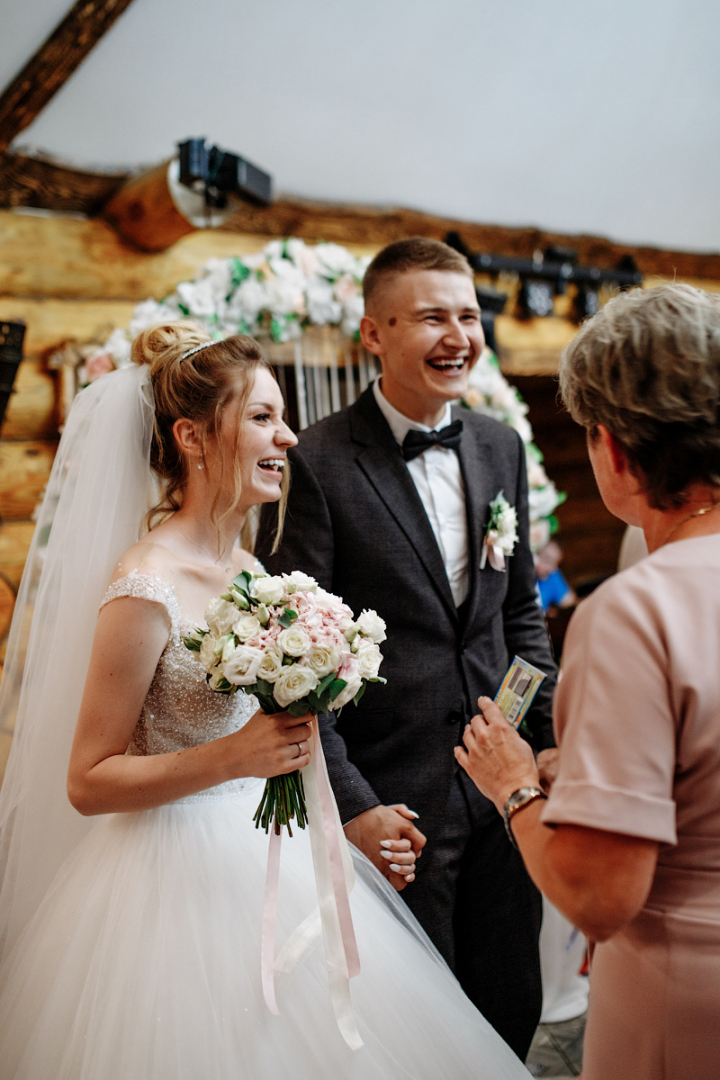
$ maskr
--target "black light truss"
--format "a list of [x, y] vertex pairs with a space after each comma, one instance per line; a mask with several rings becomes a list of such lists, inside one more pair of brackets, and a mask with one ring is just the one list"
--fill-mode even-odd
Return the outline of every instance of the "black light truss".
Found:
[[613, 284], [625, 289], [642, 284], [642, 277], [631, 255], [624, 255], [615, 269], [606, 269], [578, 264], [576, 252], [571, 249], [551, 247], [535, 258], [522, 258], [470, 252], [458, 232], [449, 232], [444, 239], [447, 244], [464, 254], [476, 272], [496, 276], [503, 271], [517, 273], [522, 279], [552, 281], [557, 283], [556, 294], [562, 294], [566, 283], [570, 282], [581, 285], [590, 285], [596, 288], [603, 284]]

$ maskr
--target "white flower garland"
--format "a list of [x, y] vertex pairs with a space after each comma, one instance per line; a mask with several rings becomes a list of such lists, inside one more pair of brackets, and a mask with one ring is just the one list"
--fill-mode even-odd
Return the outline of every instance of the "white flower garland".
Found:
[[220, 339], [239, 333], [255, 336], [264, 328], [277, 343], [299, 338], [305, 326], [337, 325], [350, 337], [357, 332], [363, 315], [362, 280], [371, 257], [359, 258], [335, 243], [320, 243], [312, 247], [298, 238], [269, 242], [260, 253], [239, 258], [210, 259], [194, 281], [180, 283], [174, 292], [160, 302], [149, 300], [137, 305], [129, 329], [131, 338], [145, 328], [158, 322], [188, 317], [198, 322], [214, 337]]
[[530, 538], [531, 549], [535, 552], [543, 548], [557, 528], [554, 511], [566, 498], [549, 478], [542, 463], [543, 455], [533, 441], [533, 430], [527, 418], [528, 407], [516, 389], [510, 385], [501, 372], [496, 356], [490, 349], [486, 348], [470, 374], [468, 390], [462, 403], [465, 407], [493, 418], [508, 425], [519, 433], [525, 448], [529, 494]]
[[[94, 361], [98, 377], [107, 367], [97, 360], [109, 357], [116, 368], [129, 365], [131, 341], [141, 331], [160, 322], [191, 318], [218, 340], [239, 333], [255, 336], [264, 331], [279, 343], [299, 338], [305, 326], [339, 326], [348, 337], [356, 336], [364, 310], [361, 282], [371, 257], [358, 258], [340, 245], [325, 242], [310, 246], [300, 239], [272, 240], [259, 253], [239, 258], [210, 259], [195, 280], [180, 283], [174, 292], [160, 302], [150, 299], [136, 305], [128, 330], [116, 329], [85, 363], [89, 372]], [[548, 478], [527, 417], [528, 407], [502, 374], [494, 354], [486, 348], [470, 375], [470, 387], [463, 403], [468, 408], [490, 416], [516, 429], [523, 440], [527, 459], [532, 549], [540, 550], [558, 526], [552, 513], [565, 498]]]

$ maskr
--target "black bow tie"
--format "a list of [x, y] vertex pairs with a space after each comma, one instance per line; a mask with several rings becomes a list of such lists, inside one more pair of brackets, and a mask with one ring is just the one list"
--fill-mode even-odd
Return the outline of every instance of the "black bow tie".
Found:
[[447, 449], [457, 450], [460, 444], [463, 427], [463, 421], [459, 419], [437, 431], [424, 432], [415, 430], [408, 431], [402, 445], [402, 453], [405, 461], [411, 461], [432, 446], [440, 446]]

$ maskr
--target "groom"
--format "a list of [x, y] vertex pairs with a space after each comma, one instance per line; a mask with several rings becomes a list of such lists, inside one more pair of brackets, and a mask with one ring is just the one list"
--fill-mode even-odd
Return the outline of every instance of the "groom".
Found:
[[[333, 787], [348, 838], [400, 889], [406, 883], [380, 856], [380, 840], [410, 836], [418, 853], [425, 839], [392, 804], [403, 804], [415, 811], [427, 844], [404, 898], [480, 1010], [524, 1061], [541, 1012], [538, 945], [542, 903], [495, 810], [458, 769], [453, 752], [481, 694], [494, 696], [515, 653], [548, 674], [527, 717], [533, 747], [548, 761], [552, 757], [551, 700], [556, 676], [542, 614], [535, 601], [533, 563], [528, 544], [527, 488], [523, 447], [517, 433], [493, 420], [449, 405], [466, 392], [469, 374], [484, 345], [471, 268], [462, 256], [438, 241], [414, 237], [389, 245], [374, 258], [364, 278], [365, 313], [360, 330], [363, 345], [380, 359], [383, 375], [355, 404], [300, 433], [298, 447], [290, 451], [291, 487], [282, 541], [276, 555], [270, 553], [276, 518], [264, 507], [257, 552], [272, 574], [301, 568], [359, 612], [374, 607], [388, 624], [381, 672], [388, 684], [371, 684], [361, 702], [322, 722], [322, 737]], [[517, 511], [519, 537], [503, 573], [481, 557], [490, 503], [500, 492]]]

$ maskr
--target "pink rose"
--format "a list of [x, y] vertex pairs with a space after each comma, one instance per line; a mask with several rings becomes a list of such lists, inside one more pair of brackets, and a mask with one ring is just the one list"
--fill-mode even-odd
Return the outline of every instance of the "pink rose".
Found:
[[95, 355], [85, 362], [85, 366], [86, 376], [88, 383], [92, 383], [103, 375], [114, 370], [115, 366], [112, 358], [107, 352]]

